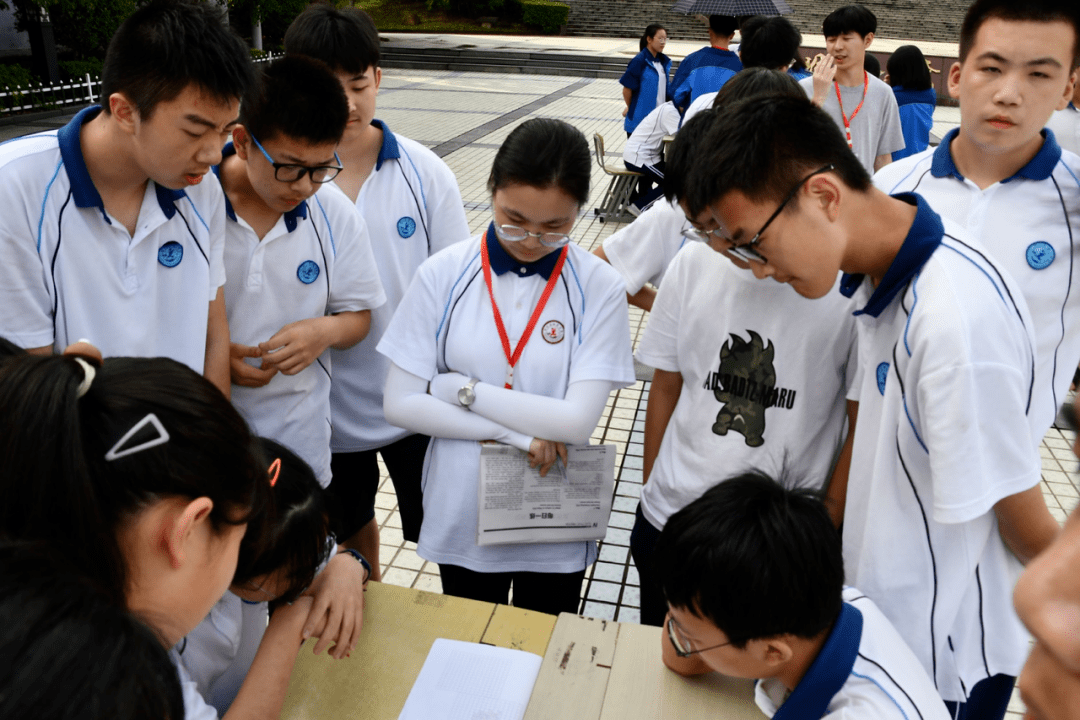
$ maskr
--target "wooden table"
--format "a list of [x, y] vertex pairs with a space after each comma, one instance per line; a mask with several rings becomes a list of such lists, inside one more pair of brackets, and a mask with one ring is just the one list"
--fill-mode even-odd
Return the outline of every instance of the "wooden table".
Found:
[[339, 661], [311, 653], [309, 642], [299, 653], [281, 717], [286, 720], [396, 720], [435, 639], [441, 637], [523, 650], [545, 656], [527, 712], [525, 720], [643, 720], [647, 718], [759, 720], [764, 717], [752, 702], [752, 684], [711, 675], [687, 681], [661, 665], [659, 628], [585, 618], [569, 614], [551, 615], [371, 582], [366, 594], [364, 627], [361, 639], [350, 658]]

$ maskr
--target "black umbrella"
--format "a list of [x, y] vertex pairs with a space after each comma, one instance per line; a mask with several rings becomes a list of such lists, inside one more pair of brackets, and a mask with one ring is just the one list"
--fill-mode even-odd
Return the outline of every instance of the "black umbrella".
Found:
[[678, 0], [671, 10], [688, 14], [741, 16], [748, 15], [768, 15], [773, 16], [793, 13], [791, 7], [783, 0]]

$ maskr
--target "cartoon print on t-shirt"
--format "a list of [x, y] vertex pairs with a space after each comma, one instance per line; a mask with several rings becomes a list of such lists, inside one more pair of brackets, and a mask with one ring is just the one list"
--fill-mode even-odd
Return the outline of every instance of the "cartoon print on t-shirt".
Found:
[[795, 390], [776, 388], [776, 371], [774, 366], [775, 348], [771, 339], [767, 345], [756, 332], [749, 330], [749, 342], [733, 332], [720, 351], [719, 370], [706, 380], [706, 389], [711, 389], [716, 399], [723, 404], [712, 427], [714, 433], [723, 437], [730, 429], [743, 435], [748, 446], [757, 447], [764, 444], [765, 410], [776, 405], [791, 408], [794, 404]]

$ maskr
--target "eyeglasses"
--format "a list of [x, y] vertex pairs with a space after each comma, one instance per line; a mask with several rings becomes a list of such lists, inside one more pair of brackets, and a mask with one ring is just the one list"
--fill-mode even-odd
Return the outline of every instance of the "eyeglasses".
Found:
[[536, 237], [542, 245], [552, 248], [560, 248], [566, 245], [571, 241], [571, 237], [564, 233], [533, 233], [514, 225], [495, 225], [495, 231], [498, 238], [506, 242], [520, 242], [529, 237]]
[[693, 241], [709, 242], [710, 236], [719, 240], [729, 241], [722, 235], [719, 228], [707, 229], [699, 229], [691, 225], [682, 229], [680, 233], [685, 239]]
[[666, 624], [667, 635], [677, 655], [683, 658], [688, 657], [692, 655], [732, 644], [732, 641], [700, 649], [688, 649], [692, 643], [680, 637], [674, 619], [669, 615]]
[[337, 176], [343, 168], [336, 152], [333, 154], [338, 166], [310, 166], [275, 162], [258, 140], [249, 133], [252, 140], [267, 160], [275, 168], [275, 179], [280, 182], [291, 183], [299, 181], [307, 173], [310, 177], [312, 182], [318, 184], [329, 182]]
[[737, 245], [732, 245], [726, 252], [744, 261], [762, 264], [767, 263], [767, 259], [754, 248], [760, 244], [762, 235], [770, 225], [793, 199], [804, 184], [814, 176], [835, 170], [831, 163], [806, 176], [792, 189], [772, 215], [766, 221], [757, 233], [748, 242]]

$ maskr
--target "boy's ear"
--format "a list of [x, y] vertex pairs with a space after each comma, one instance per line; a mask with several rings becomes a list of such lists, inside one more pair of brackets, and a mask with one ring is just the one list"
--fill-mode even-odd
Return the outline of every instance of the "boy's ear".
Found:
[[163, 524], [161, 541], [168, 556], [172, 569], [179, 569], [186, 561], [195, 530], [203, 523], [207, 522], [214, 503], [209, 497], [200, 497], [184, 504], [178, 504], [175, 509], [170, 509]]
[[110, 95], [108, 99], [108, 104], [111, 115], [125, 132], [133, 134], [138, 123], [139, 115], [136, 104], [122, 92], [115, 92]]
[[962, 61], [955, 61], [948, 71], [947, 87], [950, 97], [960, 100], [960, 80], [962, 69]]
[[381, 84], [381, 78], [382, 76], [381, 67], [376, 67], [374, 73], [374, 80], [376, 92], [377, 92]]
[[840, 202], [843, 192], [840, 185], [835, 177], [824, 174], [813, 177], [807, 184], [807, 190], [815, 203], [819, 204], [825, 212], [827, 219], [831, 222], [836, 222], [840, 213]]
[[242, 160], [246, 162], [248, 158], [249, 147], [250, 143], [250, 137], [243, 125], [237, 124], [232, 131], [232, 138], [237, 156]]
[[791, 660], [794, 655], [794, 651], [786, 636], [772, 637], [751, 641], [752, 648], [749, 648], [760, 661], [773, 668], [780, 666]]
[[875, 35], [874, 32], [870, 32], [865, 35], [863, 39], [864, 45], [864, 50], [869, 48], [874, 39]]
[[1069, 103], [1072, 102], [1077, 83], [1080, 82], [1080, 68], [1073, 70], [1068, 79], [1063, 96], [1056, 109], [1060, 111], [1068, 107]]

